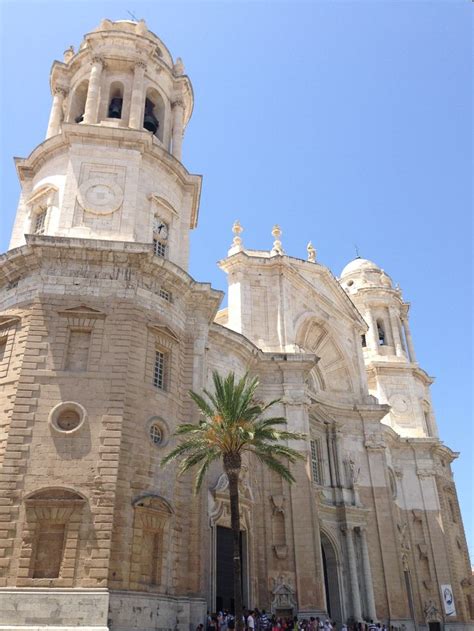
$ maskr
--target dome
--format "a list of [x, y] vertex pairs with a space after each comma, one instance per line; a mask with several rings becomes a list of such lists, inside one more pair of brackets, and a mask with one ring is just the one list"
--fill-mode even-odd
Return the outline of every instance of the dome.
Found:
[[348, 263], [344, 268], [341, 273], [341, 278], [350, 274], [355, 273], [362, 271], [373, 271], [382, 272], [381, 268], [377, 264], [370, 260], [357, 257], [357, 258]]

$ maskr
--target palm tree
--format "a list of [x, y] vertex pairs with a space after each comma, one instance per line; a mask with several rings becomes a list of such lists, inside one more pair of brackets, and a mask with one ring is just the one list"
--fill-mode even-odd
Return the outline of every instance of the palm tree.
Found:
[[213, 376], [214, 393], [203, 390], [204, 397], [191, 390], [190, 395], [199, 408], [201, 418], [198, 424], [185, 423], [177, 427], [175, 435], [182, 437], [177, 447], [162, 459], [162, 466], [173, 460], [180, 460], [179, 475], [198, 465], [194, 488], [196, 494], [200, 489], [207, 470], [213, 461], [222, 460], [223, 468], [228, 478], [233, 540], [233, 568], [234, 600], [237, 631], [242, 628], [242, 598], [240, 540], [239, 486], [243, 452], [249, 452], [288, 482], [295, 482], [289, 467], [280, 458], [290, 463], [305, 458], [303, 454], [285, 445], [282, 441], [305, 439], [305, 435], [283, 430], [280, 426], [287, 424], [284, 417], [267, 417], [268, 410], [278, 403], [279, 399], [266, 404], [259, 403], [254, 397], [259, 383], [258, 378], [251, 378], [246, 374], [237, 382], [233, 371], [224, 378], [215, 370]]

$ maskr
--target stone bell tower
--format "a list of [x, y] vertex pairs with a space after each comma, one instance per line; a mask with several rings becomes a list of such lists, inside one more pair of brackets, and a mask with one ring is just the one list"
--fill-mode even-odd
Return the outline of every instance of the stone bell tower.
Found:
[[204, 388], [207, 335], [223, 294], [187, 275], [189, 231], [197, 224], [201, 177], [189, 173], [181, 162], [181, 140], [193, 106], [192, 87], [180, 60], [174, 62], [165, 45], [141, 22], [103, 20], [98, 29], [86, 35], [78, 51], [66, 50], [63, 62], [54, 62], [51, 73], [52, 108], [45, 140], [26, 158], [15, 160], [22, 190], [9, 251], [0, 257], [0, 467], [2, 535], [0, 539], [0, 625], [3, 629], [79, 628], [98, 631], [154, 628], [188, 630], [192, 621], [204, 619], [207, 595], [199, 543], [200, 506], [189, 484], [176, 478], [174, 468], [160, 469], [163, 450], [177, 425], [189, 419], [192, 412], [188, 391]]
[[77, 52], [70, 48], [64, 54], [64, 60], [53, 62], [50, 78], [53, 99], [45, 141], [36, 148], [28, 158], [15, 160], [22, 192], [10, 245], [14, 248], [25, 244], [25, 234], [149, 243], [157, 255], [165, 257], [186, 270], [188, 262], [188, 232], [196, 226], [201, 183], [201, 177], [188, 174], [181, 163], [183, 133], [193, 110], [192, 86], [179, 57], [175, 63], [165, 45], [149, 30], [144, 22], [103, 20], [97, 30], [86, 35]]
[[364, 318], [368, 326], [368, 330], [361, 339], [370, 393], [376, 396], [381, 403], [387, 403], [392, 407], [384, 422], [389, 420], [390, 426], [402, 436], [411, 437], [437, 436], [437, 429], [432, 410], [429, 387], [433, 381], [417, 364], [408, 318], [409, 304], [404, 302], [399, 287], [394, 287], [391, 278], [377, 265], [371, 261], [358, 257], [348, 264], [342, 272], [340, 282]]

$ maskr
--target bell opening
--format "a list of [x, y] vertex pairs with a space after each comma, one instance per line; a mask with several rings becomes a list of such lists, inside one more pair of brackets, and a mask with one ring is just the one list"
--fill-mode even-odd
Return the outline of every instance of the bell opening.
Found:
[[153, 111], [155, 106], [152, 101], [147, 98], [145, 104], [145, 111], [143, 125], [144, 128], [154, 134], [158, 131], [159, 127], [159, 122]]

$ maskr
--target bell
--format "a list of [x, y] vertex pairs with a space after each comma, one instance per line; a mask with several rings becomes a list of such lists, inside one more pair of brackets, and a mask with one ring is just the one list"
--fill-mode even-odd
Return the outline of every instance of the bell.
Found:
[[154, 134], [156, 133], [159, 127], [159, 122], [153, 113], [146, 113], [144, 117], [144, 120], [143, 127]]
[[159, 127], [159, 122], [155, 115], [153, 111], [154, 105], [152, 101], [147, 98], [145, 102], [145, 111], [144, 116], [143, 127], [154, 134], [156, 133]]
[[74, 119], [76, 123], [80, 123], [83, 122], [84, 116], [84, 114], [81, 114]]
[[121, 118], [122, 106], [122, 98], [118, 97], [115, 97], [111, 99], [111, 100], [108, 113], [108, 117], [111, 118], [115, 118], [119, 119]]

